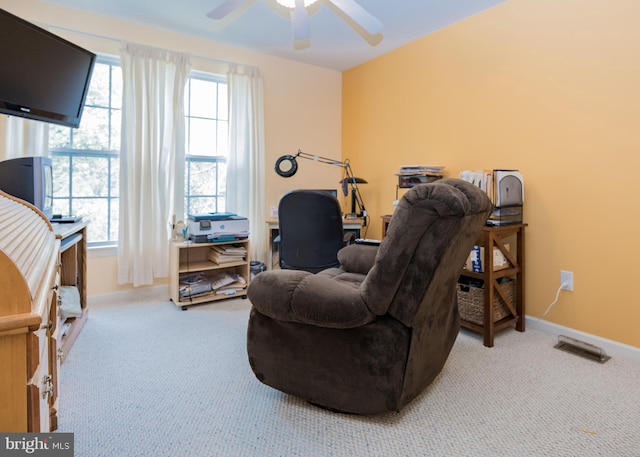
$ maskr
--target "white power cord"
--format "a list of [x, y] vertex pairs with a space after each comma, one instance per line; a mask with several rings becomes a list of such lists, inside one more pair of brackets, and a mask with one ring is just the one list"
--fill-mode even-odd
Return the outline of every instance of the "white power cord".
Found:
[[537, 318], [536, 322], [538, 321], [547, 314], [556, 303], [557, 303], [560, 291], [563, 290], [564, 287], [568, 287], [569, 284], [567, 282], [563, 282], [559, 287], [557, 290], [554, 301], [550, 304], [546, 310], [541, 316]]

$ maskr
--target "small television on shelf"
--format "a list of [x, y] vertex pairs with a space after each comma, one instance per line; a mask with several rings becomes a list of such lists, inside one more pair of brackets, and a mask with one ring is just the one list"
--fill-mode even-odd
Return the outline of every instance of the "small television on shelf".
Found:
[[8, 194], [25, 201], [31, 204], [37, 208], [50, 220], [53, 216], [53, 185], [52, 160], [47, 157], [36, 156], [34, 157], [23, 157], [0, 161], [0, 190]]
[[0, 113], [71, 127], [78, 127], [84, 106], [95, 61], [95, 54], [53, 34], [0, 8]]

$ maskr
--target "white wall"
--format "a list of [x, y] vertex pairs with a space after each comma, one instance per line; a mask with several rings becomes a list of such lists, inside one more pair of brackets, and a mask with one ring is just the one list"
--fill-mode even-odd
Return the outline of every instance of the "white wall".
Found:
[[[301, 149], [309, 153], [341, 159], [341, 73], [184, 35], [169, 32], [115, 19], [60, 7], [36, 0], [0, 0], [0, 7], [29, 21], [49, 29], [50, 31], [94, 52], [118, 55], [119, 39], [187, 53], [200, 58], [192, 58], [192, 67], [197, 70], [224, 74], [226, 70], [224, 60], [258, 67], [264, 80], [265, 96], [266, 191], [264, 200], [267, 215], [271, 206], [275, 206], [283, 193], [294, 188], [335, 188], [340, 177], [340, 168], [310, 163], [301, 164], [297, 175], [288, 179], [277, 176], [272, 168], [278, 157]], [[88, 264], [88, 295], [103, 294], [129, 288], [116, 285], [116, 257], [92, 257], [91, 252]]]

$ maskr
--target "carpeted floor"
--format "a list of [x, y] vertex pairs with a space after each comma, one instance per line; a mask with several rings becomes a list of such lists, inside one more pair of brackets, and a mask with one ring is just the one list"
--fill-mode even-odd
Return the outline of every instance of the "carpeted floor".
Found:
[[508, 329], [497, 335], [494, 349], [484, 347], [478, 335], [461, 332], [443, 372], [427, 390], [401, 412], [371, 417], [344, 415], [326, 411], [262, 385], [251, 372], [245, 351], [245, 333], [250, 303], [246, 300], [234, 299], [193, 307], [183, 312], [169, 301], [157, 300], [92, 307], [88, 321], [61, 369], [59, 431], [75, 433], [75, 457], [292, 456], [593, 456], [640, 457], [640, 363], [614, 357], [603, 365], [552, 348], [557, 339], [532, 329], [522, 334]]

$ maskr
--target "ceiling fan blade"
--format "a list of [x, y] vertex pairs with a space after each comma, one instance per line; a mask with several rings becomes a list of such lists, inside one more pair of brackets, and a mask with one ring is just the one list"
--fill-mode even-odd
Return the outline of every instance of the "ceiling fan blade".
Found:
[[304, 6], [304, 0], [295, 0], [295, 7], [291, 12], [291, 19], [293, 31], [294, 47], [297, 50], [305, 49], [310, 46], [310, 31], [309, 16]]
[[241, 6], [245, 2], [249, 3], [252, 0], [227, 0], [221, 4], [207, 14], [207, 17], [216, 20], [222, 19], [228, 15]]
[[383, 28], [382, 22], [368, 12], [354, 0], [327, 0], [341, 10], [357, 24], [365, 30], [368, 34], [375, 35], [381, 32]]

